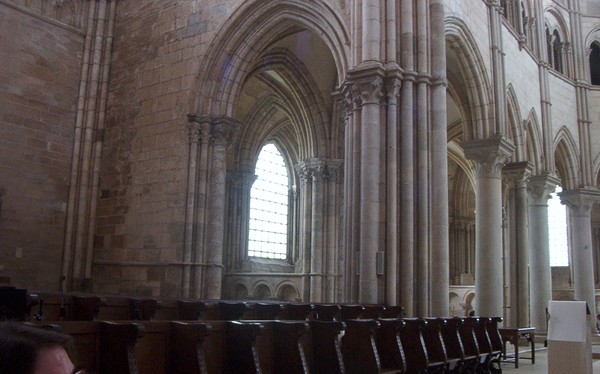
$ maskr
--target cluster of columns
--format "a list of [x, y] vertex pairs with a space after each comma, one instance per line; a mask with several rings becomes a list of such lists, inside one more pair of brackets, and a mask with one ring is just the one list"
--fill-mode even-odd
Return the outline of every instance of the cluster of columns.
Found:
[[189, 151], [184, 244], [182, 268], [182, 292], [185, 297], [216, 299], [221, 298], [221, 289], [223, 273], [223, 259], [226, 177], [226, 148], [233, 134], [240, 124], [231, 118], [224, 117], [202, 116], [189, 114]]
[[397, 3], [393, 1], [366, 0], [355, 5], [362, 32], [356, 34], [355, 47], [356, 65], [349, 73], [343, 89], [349, 106], [345, 132], [345, 167], [344, 194], [346, 267], [345, 300], [403, 306], [408, 315], [447, 315], [449, 308], [449, 268], [446, 97], [446, 72], [443, 1], [401, 2], [400, 17], [395, 17]]
[[90, 3], [86, 28], [75, 126], [73, 152], [66, 218], [66, 225], [62, 269], [62, 279], [67, 281], [66, 285], [60, 284], [61, 289], [80, 291], [91, 291], [94, 239], [99, 179], [99, 167], [102, 150], [108, 92], [108, 82], [117, 0], [102, 0]]

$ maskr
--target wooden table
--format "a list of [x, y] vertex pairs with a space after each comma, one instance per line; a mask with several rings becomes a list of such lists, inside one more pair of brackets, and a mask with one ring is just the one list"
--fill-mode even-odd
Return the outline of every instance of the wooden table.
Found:
[[527, 359], [531, 359], [533, 365], [535, 362], [535, 327], [507, 327], [505, 328], [500, 328], [498, 329], [502, 339], [503, 346], [502, 351], [503, 349], [502, 355], [504, 360], [508, 359], [507, 358], [506, 349], [506, 343], [509, 342], [514, 346], [514, 356], [515, 368], [518, 368], [519, 358], [519, 340], [522, 338], [526, 339], [531, 345], [531, 357], [521, 357]]

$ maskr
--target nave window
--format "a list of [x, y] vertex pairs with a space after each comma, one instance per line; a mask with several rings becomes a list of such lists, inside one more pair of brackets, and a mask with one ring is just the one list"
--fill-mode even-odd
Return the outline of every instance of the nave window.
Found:
[[255, 169], [257, 177], [251, 189], [248, 252], [248, 256], [273, 259], [286, 259], [288, 255], [288, 234], [289, 176], [288, 168], [281, 153], [275, 144], [268, 142], [262, 149], [259, 154]]

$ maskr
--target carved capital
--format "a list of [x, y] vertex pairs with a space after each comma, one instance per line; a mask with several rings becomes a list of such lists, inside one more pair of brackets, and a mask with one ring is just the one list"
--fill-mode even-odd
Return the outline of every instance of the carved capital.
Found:
[[515, 147], [508, 139], [503, 136], [496, 136], [491, 138], [466, 142], [462, 143], [462, 147], [467, 158], [475, 161], [475, 168], [479, 177], [500, 177], [502, 168], [511, 155]]
[[546, 206], [551, 193], [556, 189], [556, 186], [560, 184], [560, 180], [555, 176], [548, 174], [533, 176], [529, 178], [528, 187], [529, 196], [530, 196], [531, 205], [535, 205]]
[[329, 160], [312, 158], [305, 160], [297, 164], [295, 168], [300, 178], [304, 182], [311, 182], [328, 181], [337, 182], [341, 180], [343, 175], [342, 160]]
[[379, 77], [376, 77], [371, 79], [366, 79], [355, 82], [352, 89], [353, 96], [357, 103], [357, 104], [361, 106], [367, 104], [379, 104], [381, 100], [384, 95], [383, 86], [383, 79]]
[[527, 160], [522, 162], [517, 162], [506, 164], [503, 169], [502, 172], [503, 177], [506, 181], [509, 186], [515, 188], [526, 188], [529, 179], [532, 173], [533, 168], [533, 164]]
[[600, 190], [596, 189], [578, 189], [574, 190], [568, 190], [558, 193], [562, 204], [568, 206], [572, 214], [580, 217], [584, 216], [589, 217], [593, 206], [598, 202], [600, 202]]
[[241, 125], [237, 120], [228, 117], [220, 116], [200, 115], [194, 114], [188, 114], [188, 120], [191, 124], [191, 126], [199, 128], [192, 131], [198, 131], [199, 138], [204, 142], [210, 141], [212, 144], [219, 145], [227, 145], [235, 132]]

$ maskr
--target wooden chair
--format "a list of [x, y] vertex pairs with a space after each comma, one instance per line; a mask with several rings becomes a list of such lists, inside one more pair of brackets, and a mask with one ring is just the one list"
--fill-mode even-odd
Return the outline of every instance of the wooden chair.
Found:
[[[451, 364], [448, 359], [442, 335], [442, 328], [446, 321], [441, 318], [425, 318], [426, 324], [423, 330], [423, 336], [428, 357], [429, 362], [428, 367], [428, 372], [433, 373], [442, 373], [450, 369]], [[453, 361], [452, 366], [456, 365], [456, 361]]]
[[340, 311], [341, 309], [340, 305], [336, 304], [315, 304], [314, 307], [315, 319], [323, 321], [335, 321], [339, 320]]
[[311, 312], [312, 314], [315, 307], [311, 304], [303, 303], [289, 303], [285, 305], [283, 316], [282, 320], [283, 319], [288, 320], [306, 320], [310, 319]]
[[232, 321], [240, 320], [243, 318], [244, 314], [249, 307], [246, 302], [239, 302], [235, 301], [231, 302], [224, 301], [220, 301], [217, 303], [219, 314], [219, 320]]
[[97, 320], [99, 315], [100, 307], [102, 302], [100, 296], [90, 295], [71, 295], [72, 304], [72, 308], [71, 319], [75, 321], [88, 321]]
[[[342, 321], [353, 319], [357, 319], [362, 317], [365, 310], [365, 307], [361, 305], [357, 305], [341, 304], [340, 317]], [[368, 318], [371, 319], [375, 319], [373, 318]]]
[[[360, 318], [367, 319], [374, 319], [385, 318], [384, 316], [385, 306], [381, 305], [374, 305], [370, 304], [368, 305], [364, 305], [364, 309], [362, 314]], [[392, 317], [390, 318], [394, 318], [396, 317]]]
[[405, 373], [407, 369], [406, 359], [400, 337], [401, 331], [406, 327], [406, 322], [401, 319], [391, 318], [392, 319], [381, 318], [377, 320], [380, 324], [380, 328], [377, 330], [376, 337], [376, 343], [382, 369], [391, 369], [400, 370]]
[[384, 318], [404, 318], [406, 315], [404, 308], [400, 306], [386, 306], [382, 313], [381, 317]]
[[179, 320], [199, 320], [203, 318], [203, 314], [206, 309], [206, 305], [204, 302], [196, 300], [177, 300], [178, 316]]
[[313, 374], [341, 374], [346, 373], [341, 348], [341, 335], [345, 332], [346, 326], [344, 322], [332, 321], [320, 321], [314, 320], [309, 322], [310, 330], [310, 342], [312, 349], [311, 355], [312, 359], [311, 369]]
[[283, 305], [279, 303], [256, 303], [254, 305], [255, 319], [260, 320], [275, 320], [279, 319], [281, 314], [284, 309]]
[[144, 335], [144, 327], [141, 323], [125, 322], [127, 323], [109, 322], [100, 322], [99, 363], [99, 373], [139, 373], [138, 366], [135, 350], [135, 347], [138, 339]]
[[204, 345], [205, 338], [210, 334], [212, 328], [209, 324], [198, 322], [191, 322], [171, 321], [170, 346], [169, 355], [170, 369], [173, 374], [184, 374], [191, 373], [208, 374]]
[[406, 364], [406, 373], [418, 374], [427, 373], [429, 365], [428, 355], [423, 336], [423, 329], [427, 326], [427, 321], [417, 318], [404, 318], [405, 326], [400, 332], [401, 343], [405, 354]]
[[464, 323], [462, 318], [445, 318], [446, 323], [442, 327], [442, 335], [446, 349], [446, 353], [450, 362], [456, 362], [455, 366], [449, 368], [450, 372], [455, 373], [472, 373], [476, 371], [478, 355], [474, 354], [467, 355], [461, 337], [460, 328]]
[[130, 315], [130, 319], [133, 320], [148, 321], [154, 319], [154, 318], [158, 304], [158, 300], [151, 298], [129, 298]]
[[309, 326], [307, 322], [301, 321], [275, 321], [272, 323], [273, 329], [273, 373], [300, 374], [309, 374], [309, 367], [304, 350], [301, 339], [309, 330]]
[[227, 323], [226, 336], [226, 366], [226, 373], [237, 374], [261, 374], [262, 370], [260, 361], [256, 346], [256, 339], [264, 331], [264, 326], [259, 323], [247, 323], [236, 321], [230, 321]]
[[368, 374], [391, 373], [401, 373], [402, 369], [382, 369], [375, 339], [376, 333], [380, 326], [379, 322], [375, 320], [357, 319], [346, 321], [346, 332], [342, 338], [342, 351], [347, 374]]

